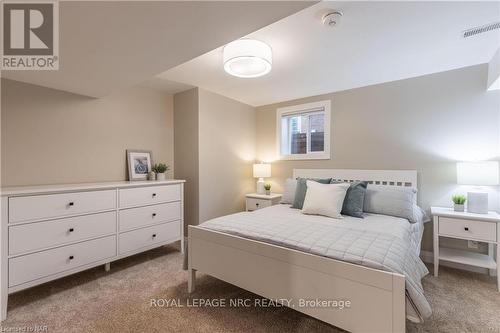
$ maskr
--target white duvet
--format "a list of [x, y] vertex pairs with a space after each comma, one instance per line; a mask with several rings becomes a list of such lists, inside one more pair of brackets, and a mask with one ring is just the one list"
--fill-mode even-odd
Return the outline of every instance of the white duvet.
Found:
[[407, 317], [414, 321], [419, 321], [427, 317], [431, 314], [430, 306], [424, 296], [421, 280], [429, 272], [418, 256], [423, 227], [422, 222], [411, 224], [405, 219], [376, 214], [366, 214], [363, 219], [346, 216], [342, 219], [336, 219], [320, 216], [302, 214], [299, 210], [293, 209], [288, 205], [276, 205], [252, 212], [245, 212], [225, 216], [204, 222], [201, 227], [296, 249], [306, 252], [349, 262], [373, 268], [400, 273], [406, 276], [407, 302]]
[[423, 230], [423, 221], [418, 221], [418, 223], [411, 223], [406, 219], [385, 215], [364, 213], [364, 219], [343, 215], [343, 219], [336, 219], [314, 215], [306, 215], [301, 213], [299, 209], [291, 209], [289, 205], [281, 204], [251, 212], [255, 215], [260, 215], [264, 217], [270, 217], [274, 215], [291, 219], [299, 218], [304, 221], [312, 223], [320, 223], [335, 224], [359, 230], [365, 230], [378, 231], [382, 230], [397, 237], [402, 238], [409, 234], [411, 239], [412, 246], [418, 255], [420, 252], [420, 247]]

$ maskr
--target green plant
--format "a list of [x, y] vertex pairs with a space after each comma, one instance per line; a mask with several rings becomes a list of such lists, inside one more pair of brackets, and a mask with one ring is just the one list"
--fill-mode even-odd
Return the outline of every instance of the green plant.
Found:
[[154, 164], [152, 168], [152, 171], [156, 173], [163, 173], [169, 170], [170, 168], [166, 164], [162, 163], [156, 163], [158, 164]]
[[267, 183], [264, 185], [265, 190], [268, 191], [271, 189], [271, 184]]
[[454, 204], [461, 205], [465, 204], [466, 200], [466, 197], [463, 195], [453, 195], [452, 198], [452, 202], [453, 200]]

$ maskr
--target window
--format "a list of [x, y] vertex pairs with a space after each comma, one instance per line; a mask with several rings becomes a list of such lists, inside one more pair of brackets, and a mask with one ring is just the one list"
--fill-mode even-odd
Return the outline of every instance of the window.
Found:
[[277, 109], [277, 139], [278, 153], [281, 159], [289, 160], [296, 159], [330, 159], [330, 101], [323, 101], [312, 103]]

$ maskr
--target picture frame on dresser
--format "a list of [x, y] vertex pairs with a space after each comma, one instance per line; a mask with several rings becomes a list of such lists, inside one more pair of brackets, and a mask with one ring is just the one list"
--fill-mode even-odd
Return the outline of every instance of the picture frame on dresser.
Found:
[[128, 177], [129, 181], [134, 181], [147, 180], [149, 172], [152, 170], [153, 161], [152, 163], [152, 151], [148, 150], [126, 149], [127, 160], [128, 172]]

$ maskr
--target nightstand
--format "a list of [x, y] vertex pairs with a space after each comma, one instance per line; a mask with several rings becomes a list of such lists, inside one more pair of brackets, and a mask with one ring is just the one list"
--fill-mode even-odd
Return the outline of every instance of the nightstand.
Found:
[[[497, 263], [500, 257], [500, 215], [494, 212], [490, 212], [487, 214], [479, 214], [464, 212], [455, 212], [452, 208], [431, 207], [431, 212], [433, 216], [433, 228], [434, 272], [434, 276], [438, 276], [439, 260], [486, 268], [490, 270], [490, 276], [496, 269], [497, 278], [498, 282], [497, 286], [500, 292], [500, 267]], [[476, 241], [488, 243], [488, 255], [462, 250], [439, 247], [439, 237], [444, 237]], [[495, 262], [494, 255], [494, 248], [496, 244], [497, 262]]]
[[252, 193], [246, 195], [246, 211], [252, 211], [278, 204], [279, 204], [282, 196], [281, 194], [273, 193], [269, 195], [263, 194]]

